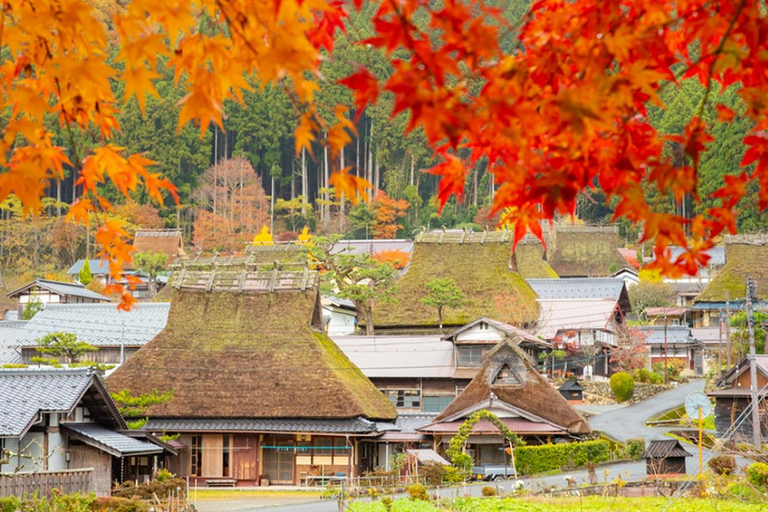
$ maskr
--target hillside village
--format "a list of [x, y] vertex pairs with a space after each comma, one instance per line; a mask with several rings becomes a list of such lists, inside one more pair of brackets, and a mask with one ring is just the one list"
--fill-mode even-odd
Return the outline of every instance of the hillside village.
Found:
[[[615, 227], [556, 224], [545, 232], [546, 244], [527, 236], [513, 249], [511, 231], [440, 230], [420, 233], [412, 240], [343, 240], [331, 242], [331, 259], [399, 251], [405, 259], [388, 294], [373, 302], [368, 324], [345, 289], [333, 289], [324, 263], [314, 259], [311, 238], [293, 242], [257, 241], [230, 255], [189, 256], [179, 232], [167, 231], [137, 235], [136, 248], [166, 254], [168, 262], [156, 278], [157, 292], [152, 296], [146, 273], [128, 269], [124, 276], [138, 276], [134, 290], [138, 302], [126, 313], [115, 302], [78, 282], [85, 262], [79, 261], [70, 269], [71, 283], [38, 278], [6, 294], [0, 332], [0, 391], [13, 399], [0, 404], [1, 474], [86, 474], [73, 488], [109, 496], [112, 484], [150, 481], [161, 467], [197, 486], [315, 486], [344, 481], [358, 487], [373, 475], [417, 475], [421, 463], [457, 463], [452, 440], [465, 435], [463, 450], [476, 474], [505, 477], [567, 468], [570, 449], [591, 449], [590, 464], [627, 457], [612, 443], [643, 444], [635, 458], [665, 435], [628, 440], [591, 422], [622, 401], [639, 402], [706, 377], [708, 395], [715, 405], [711, 436], [751, 442], [755, 424], [736, 420], [750, 406], [748, 358], [744, 357], [743, 331], [734, 319], [746, 308], [746, 278], [755, 281], [754, 308], [760, 311], [768, 285], [759, 262], [768, 256], [766, 239], [754, 236], [728, 237], [711, 252], [710, 265], [691, 278], [651, 282], [672, 292], [664, 305], [644, 305], [636, 296], [648, 279], [639, 251], [625, 249]], [[462, 297], [439, 310], [424, 299], [434, 279], [450, 279]], [[538, 466], [525, 452], [537, 447], [563, 451], [552, 467]], [[768, 386], [768, 355], [756, 356], [758, 386]], [[611, 376], [627, 374], [634, 391], [618, 397]], [[103, 261], [88, 261], [92, 279], [111, 279]], [[768, 416], [760, 406], [760, 435], [768, 437]], [[690, 473], [684, 460], [674, 473]], [[670, 401], [667, 410], [683, 405]]]

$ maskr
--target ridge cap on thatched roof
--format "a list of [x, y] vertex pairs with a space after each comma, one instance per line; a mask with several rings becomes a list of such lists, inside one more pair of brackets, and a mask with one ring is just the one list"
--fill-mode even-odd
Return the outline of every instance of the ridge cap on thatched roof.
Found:
[[422, 231], [414, 239], [414, 244], [473, 244], [496, 243], [508, 243], [512, 241], [514, 237], [513, 231], [505, 229], [494, 231], [485, 231], [479, 232], [469, 231], [465, 229], [457, 230], [451, 230], [441, 229], [443, 230]]
[[[512, 407], [523, 410], [549, 423], [568, 429], [571, 433], [580, 435], [591, 432], [589, 425], [579, 413], [544, 377], [540, 375], [524, 352], [516, 345], [505, 340], [498, 344], [484, 356], [482, 368], [463, 391], [435, 419], [436, 423], [449, 420], [484, 403], [494, 394], [494, 403], [498, 400]], [[505, 368], [511, 374], [510, 383], [497, 383], [493, 381]]]

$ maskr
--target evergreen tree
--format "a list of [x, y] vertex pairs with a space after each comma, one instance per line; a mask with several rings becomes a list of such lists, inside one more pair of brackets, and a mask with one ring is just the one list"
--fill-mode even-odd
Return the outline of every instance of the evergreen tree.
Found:
[[91, 283], [92, 279], [92, 272], [90, 268], [90, 264], [88, 259], [85, 259], [83, 266], [80, 270], [78, 276], [78, 281], [85, 286], [87, 286]]

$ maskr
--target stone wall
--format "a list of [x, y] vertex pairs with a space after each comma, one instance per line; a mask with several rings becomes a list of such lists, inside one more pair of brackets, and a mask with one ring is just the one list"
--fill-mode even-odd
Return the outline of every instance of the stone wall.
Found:
[[[580, 382], [584, 389], [584, 403], [599, 404], [605, 404], [616, 403], [609, 382]], [[631, 403], [643, 401], [671, 388], [663, 385], [636, 382], [632, 396], [629, 401]]]

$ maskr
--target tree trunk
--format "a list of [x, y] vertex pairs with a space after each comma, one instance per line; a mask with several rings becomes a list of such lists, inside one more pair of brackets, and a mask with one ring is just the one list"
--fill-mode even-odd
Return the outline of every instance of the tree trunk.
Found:
[[442, 307], [438, 307], [438, 318], [439, 328], [441, 332], [443, 328], [443, 322]]
[[[340, 232], [344, 232], [345, 204], [345, 199], [343, 191], [338, 197], [339, 203], [339, 209], [340, 213], [339, 218], [338, 228]], [[345, 166], [345, 162], [344, 147], [342, 147], [340, 153], [340, 169], [344, 170]]]
[[327, 146], [324, 146], [324, 161], [323, 184], [325, 191], [323, 194], [324, 204], [323, 203], [324, 216], [323, 223], [326, 228], [330, 220], [330, 206], [328, 203], [330, 199], [328, 190], [329, 174], [329, 167], [328, 150]]
[[369, 132], [368, 151], [368, 159], [367, 172], [366, 178], [372, 185], [374, 188], [368, 193], [370, 194], [369, 199], [371, 199], [376, 192], [373, 174], [373, 138], [374, 130], [373, 125], [371, 120], [371, 123]]
[[309, 200], [308, 193], [307, 172], [306, 161], [306, 149], [304, 146], [302, 149], [301, 164], [301, 180], [302, 196], [303, 196], [301, 212], [303, 217], [306, 218], [307, 213], [306, 204]]

